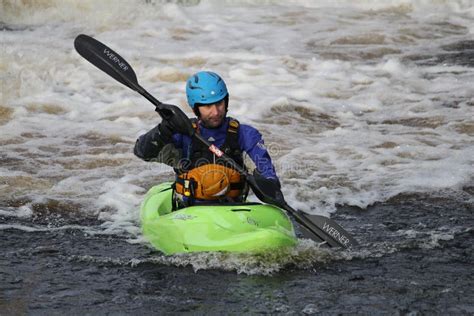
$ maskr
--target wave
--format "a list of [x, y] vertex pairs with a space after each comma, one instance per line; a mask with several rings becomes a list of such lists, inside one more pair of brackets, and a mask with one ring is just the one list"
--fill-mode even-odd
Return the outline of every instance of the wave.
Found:
[[327, 7], [352, 8], [363, 10], [385, 11], [391, 13], [406, 14], [412, 12], [423, 12], [427, 9], [434, 10], [450, 11], [458, 13], [464, 13], [470, 16], [474, 16], [474, 6], [471, 0], [398, 0], [389, 1], [367, 0], [356, 1], [346, 0], [322, 0], [318, 1], [306, 0], [145, 0], [123, 1], [105, 0], [98, 2], [94, 0], [84, 0], [80, 1], [70, 0], [5, 0], [0, 3], [0, 28], [4, 30], [15, 30], [10, 26], [21, 24], [33, 25], [72, 21], [77, 22], [81, 21], [95, 25], [100, 24], [105, 26], [111, 23], [138, 21], [142, 18], [152, 16], [163, 10], [167, 14], [174, 15], [176, 7], [199, 6], [207, 7], [238, 6], [269, 6], [274, 5], [310, 8], [323, 8]]

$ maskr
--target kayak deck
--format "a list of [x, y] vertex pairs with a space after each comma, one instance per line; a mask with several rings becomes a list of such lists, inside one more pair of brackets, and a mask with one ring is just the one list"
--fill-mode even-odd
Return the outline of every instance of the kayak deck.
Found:
[[284, 211], [272, 205], [253, 203], [247, 203], [223, 205], [200, 205], [188, 207], [172, 212], [172, 194], [171, 183], [164, 183], [153, 187], [149, 190], [141, 206], [141, 219], [143, 234], [155, 248], [167, 254], [208, 251], [249, 252], [259, 252], [271, 249], [295, 246], [296, 240], [293, 225]]

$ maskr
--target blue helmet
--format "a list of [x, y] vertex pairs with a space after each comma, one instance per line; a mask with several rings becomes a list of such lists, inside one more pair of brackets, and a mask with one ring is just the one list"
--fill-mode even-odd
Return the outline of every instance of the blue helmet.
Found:
[[225, 98], [228, 94], [227, 88], [225, 82], [220, 76], [213, 72], [207, 71], [201, 71], [191, 76], [187, 81], [186, 86], [186, 90], [187, 100], [190, 107], [195, 111], [196, 104], [210, 104], [218, 102]]

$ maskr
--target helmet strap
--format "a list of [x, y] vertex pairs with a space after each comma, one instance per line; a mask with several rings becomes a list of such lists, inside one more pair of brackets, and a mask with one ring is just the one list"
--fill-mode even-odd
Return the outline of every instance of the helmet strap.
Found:
[[196, 118], [200, 118], [199, 106], [195, 106], [193, 109], [194, 114], [198, 117]]
[[227, 94], [225, 98], [225, 113], [227, 116], [229, 101], [229, 94]]

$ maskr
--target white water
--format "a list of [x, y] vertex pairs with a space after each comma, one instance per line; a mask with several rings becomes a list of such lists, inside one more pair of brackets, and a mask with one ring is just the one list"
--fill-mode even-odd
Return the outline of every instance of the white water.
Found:
[[121, 54], [133, 67], [142, 86], [160, 100], [180, 105], [191, 116], [185, 102], [184, 81], [191, 74], [204, 68], [219, 72], [227, 82], [231, 96], [230, 115], [261, 130], [272, 153], [289, 204], [313, 213], [330, 214], [338, 203], [363, 207], [405, 192], [432, 191], [461, 188], [473, 181], [473, 134], [474, 67], [453, 63], [416, 64], [405, 57], [419, 55], [436, 56], [447, 51], [442, 46], [474, 39], [474, 5], [472, 1], [374, 1], [252, 1], [189, 1], [182, 5], [160, 1], [6, 1], [0, 3], [1, 48], [0, 149], [0, 194], [3, 204], [27, 197], [31, 202], [18, 209], [18, 216], [31, 215], [30, 205], [48, 200], [71, 201], [82, 206], [81, 211], [96, 214], [105, 232], [139, 235], [138, 210], [141, 199], [149, 186], [172, 177], [171, 169], [161, 165], [143, 162], [132, 155], [135, 138], [159, 122], [151, 104], [82, 59], [73, 49], [73, 40], [80, 33], [93, 35]]

